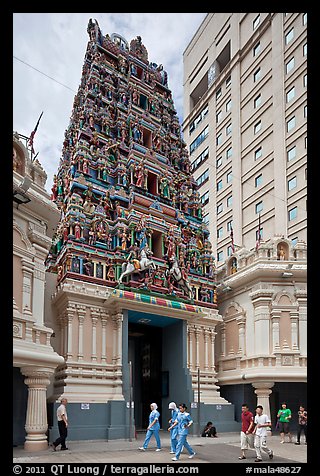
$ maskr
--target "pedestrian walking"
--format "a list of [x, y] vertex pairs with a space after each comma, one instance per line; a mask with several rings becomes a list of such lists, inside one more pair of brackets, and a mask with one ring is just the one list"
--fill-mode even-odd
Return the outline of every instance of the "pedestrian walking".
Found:
[[149, 416], [149, 426], [148, 424], [145, 440], [142, 447], [139, 447], [139, 450], [145, 451], [147, 448], [149, 443], [152, 436], [154, 436], [156, 440], [157, 447], [155, 451], [161, 451], [161, 443], [159, 433], [160, 427], [159, 420], [160, 414], [157, 410], [158, 407], [156, 403], [152, 403], [150, 404], [151, 412]]
[[66, 398], [62, 398], [60, 406], [57, 409], [57, 413], [56, 411], [57, 416], [59, 433], [60, 436], [52, 443], [53, 450], [56, 451], [57, 446], [61, 445], [61, 450], [69, 450], [66, 446], [66, 440], [68, 432], [67, 427], [68, 429], [68, 420], [66, 406], [68, 402]]
[[304, 432], [305, 440], [305, 444], [307, 444], [307, 412], [304, 407], [303, 405], [300, 405], [298, 413], [298, 428], [296, 445], [300, 445], [300, 440], [302, 430]]
[[239, 457], [240, 460], [246, 459], [246, 450], [248, 450], [248, 446], [253, 449], [254, 447], [253, 440], [254, 418], [252, 412], [250, 412], [247, 404], [243, 402], [242, 406], [241, 423], [242, 421], [240, 437], [241, 453]]
[[279, 419], [279, 423], [280, 435], [281, 439], [280, 443], [285, 443], [285, 435], [287, 434], [289, 438], [290, 444], [292, 441], [292, 436], [290, 432], [290, 426], [289, 428], [291, 417], [291, 411], [288, 407], [287, 409], [287, 405], [284, 401], [281, 405], [281, 409], [278, 411], [277, 418]]
[[183, 447], [187, 449], [190, 459], [194, 457], [196, 453], [194, 451], [187, 441], [188, 431], [189, 433], [189, 427], [192, 425], [193, 421], [190, 414], [186, 411], [187, 409], [186, 405], [182, 402], [179, 406], [179, 412], [176, 419], [173, 423], [168, 429], [170, 431], [176, 426], [178, 426], [178, 443], [177, 443], [175, 456], [171, 459], [174, 461], [178, 461]]
[[[176, 425], [175, 427], [170, 430], [170, 454], [175, 454], [176, 452], [176, 448], [178, 440], [178, 429]], [[169, 404], [169, 408], [171, 411], [171, 418], [170, 418], [168, 423], [173, 424], [177, 417], [179, 411], [177, 407], [175, 402], [170, 402]]]
[[256, 414], [254, 419], [255, 427], [253, 431], [254, 437], [254, 445], [256, 452], [256, 457], [255, 462], [261, 462], [262, 460], [261, 449], [269, 455], [269, 459], [273, 459], [273, 451], [267, 447], [267, 428], [270, 427], [271, 423], [269, 416], [263, 413], [263, 408], [260, 404], [256, 408]]

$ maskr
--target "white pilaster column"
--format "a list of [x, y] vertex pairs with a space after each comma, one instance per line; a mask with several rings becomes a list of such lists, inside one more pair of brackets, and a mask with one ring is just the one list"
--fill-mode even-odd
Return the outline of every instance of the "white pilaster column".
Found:
[[203, 328], [204, 342], [204, 369], [206, 372], [209, 368], [208, 361], [208, 347], [209, 333], [209, 329], [207, 328]]
[[298, 321], [299, 315], [297, 310], [293, 310], [295, 311], [290, 311], [291, 330], [292, 350], [296, 350], [295, 351], [299, 350], [298, 337]]
[[78, 322], [78, 357], [78, 361], [82, 361], [83, 359], [83, 328], [86, 311], [86, 310], [85, 306], [77, 306]]
[[195, 325], [194, 334], [195, 332], [196, 348], [196, 369], [197, 371], [200, 367], [199, 354], [199, 342], [200, 330], [197, 325], [196, 327]]
[[63, 317], [64, 335], [64, 351], [65, 359], [67, 359], [68, 347], [68, 324], [67, 311], [65, 311]]
[[64, 318], [64, 314], [60, 314], [59, 318], [60, 330], [60, 354], [64, 357], [66, 357], [65, 340], [65, 327]]
[[250, 299], [251, 298], [254, 310], [254, 354], [260, 354], [269, 355], [271, 350], [270, 337], [270, 306], [274, 290], [271, 288], [260, 285], [256, 285], [249, 294]]
[[262, 405], [263, 409], [263, 413], [268, 415], [271, 420], [270, 408], [269, 397], [272, 392], [271, 388], [274, 386], [274, 382], [266, 381], [263, 382], [253, 382], [252, 385], [255, 389], [254, 392], [256, 393], [257, 397], [257, 405]]
[[281, 312], [282, 311], [273, 309], [271, 312], [272, 324], [272, 345], [273, 353], [277, 353], [280, 352], [280, 318]]
[[101, 361], [102, 363], [106, 363], [107, 359], [106, 350], [106, 331], [108, 314], [104, 311], [100, 311], [102, 327], [102, 348]]
[[221, 326], [221, 357], [225, 357], [226, 355], [226, 335], [225, 330], [226, 328], [225, 323], [222, 323]]
[[215, 372], [215, 337], [217, 333], [212, 329], [210, 329], [210, 333], [211, 351], [211, 365], [210, 367], [212, 372]]
[[73, 356], [72, 343], [72, 322], [74, 317], [75, 311], [75, 306], [70, 304], [67, 308], [66, 314], [67, 328], [67, 358], [72, 358]]
[[239, 331], [238, 352], [239, 355], [244, 355], [245, 353], [245, 319], [242, 315], [240, 318], [237, 318], [238, 327]]
[[31, 295], [32, 282], [34, 270], [34, 264], [25, 258], [21, 258], [21, 268], [23, 277], [22, 282], [22, 312], [28, 317], [32, 316], [31, 307], [31, 299], [32, 293]]
[[33, 246], [36, 250], [37, 254], [34, 260], [34, 269], [32, 287], [32, 309], [33, 315], [38, 325], [44, 325], [44, 306], [43, 306], [45, 287], [45, 260], [48, 253], [48, 250], [37, 243], [33, 243]]
[[48, 448], [46, 433], [48, 427], [47, 418], [47, 407], [46, 402], [47, 388], [50, 383], [50, 377], [53, 373], [53, 370], [44, 368], [28, 367], [21, 367], [21, 373], [27, 377], [24, 382], [28, 387], [28, 395], [27, 410], [25, 428], [27, 434], [24, 448], [28, 451], [36, 451], [43, 450]]
[[298, 324], [299, 332], [299, 344], [300, 354], [303, 356], [307, 356], [307, 289], [296, 289], [295, 293], [299, 306], [298, 310], [299, 314], [299, 320]]
[[121, 313], [116, 313], [112, 318], [114, 322], [114, 353], [113, 351], [114, 359], [114, 364], [119, 365], [121, 365], [122, 359], [122, 330], [123, 314]]
[[96, 328], [98, 320], [99, 312], [97, 309], [91, 308], [91, 312], [92, 332], [92, 347], [91, 360], [94, 362], [98, 361], [97, 360], [97, 341]]

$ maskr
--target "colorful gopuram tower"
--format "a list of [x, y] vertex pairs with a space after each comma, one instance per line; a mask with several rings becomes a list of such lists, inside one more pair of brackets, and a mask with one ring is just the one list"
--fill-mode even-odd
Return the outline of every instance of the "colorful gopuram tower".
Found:
[[[52, 402], [62, 395], [69, 400], [68, 413], [75, 418], [70, 431], [70, 439], [111, 438], [128, 437], [132, 423], [137, 428], [146, 428], [150, 402], [157, 402], [165, 425], [170, 401], [198, 402], [198, 391], [200, 387], [201, 426], [216, 415], [216, 407], [226, 430], [233, 421], [233, 406], [219, 396], [214, 358], [215, 325], [222, 320], [217, 311], [215, 288], [215, 268], [208, 231], [202, 220], [200, 198], [196, 183], [190, 171], [190, 162], [169, 88], [167, 75], [162, 66], [148, 61], [148, 53], [139, 36], [129, 43], [118, 34], [103, 36], [97, 22], [90, 19], [88, 26], [89, 39], [78, 92], [75, 97], [70, 122], [65, 134], [60, 164], [52, 188], [52, 198], [61, 210], [61, 217], [47, 261], [47, 269], [57, 273], [57, 284], [52, 300], [55, 349], [66, 361], [56, 372]], [[131, 399], [134, 403], [134, 411], [129, 410]], [[80, 403], [90, 404], [83, 411]]]

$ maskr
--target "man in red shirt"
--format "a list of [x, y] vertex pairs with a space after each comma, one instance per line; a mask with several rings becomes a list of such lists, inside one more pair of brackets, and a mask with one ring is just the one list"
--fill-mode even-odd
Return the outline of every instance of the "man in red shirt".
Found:
[[245, 402], [242, 406], [242, 413], [241, 418], [242, 422], [240, 438], [241, 438], [241, 456], [239, 456], [239, 459], [246, 459], [245, 452], [248, 448], [248, 444], [252, 448], [254, 448], [253, 443], [253, 437], [252, 433], [254, 428], [254, 423], [253, 414], [249, 411], [248, 406]]

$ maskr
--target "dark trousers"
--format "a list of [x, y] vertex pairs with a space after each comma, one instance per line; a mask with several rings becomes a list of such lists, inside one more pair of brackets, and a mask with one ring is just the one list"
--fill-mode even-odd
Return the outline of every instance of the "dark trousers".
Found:
[[67, 435], [67, 428], [64, 421], [62, 420], [63, 421], [58, 421], [58, 426], [60, 438], [59, 436], [53, 443], [54, 446], [56, 447], [61, 444], [61, 449], [64, 448], [66, 448], [66, 444], [65, 442]]
[[304, 431], [305, 439], [306, 443], [307, 441], [307, 425], [299, 425], [297, 435], [297, 442], [300, 443], [300, 440], [301, 432]]

